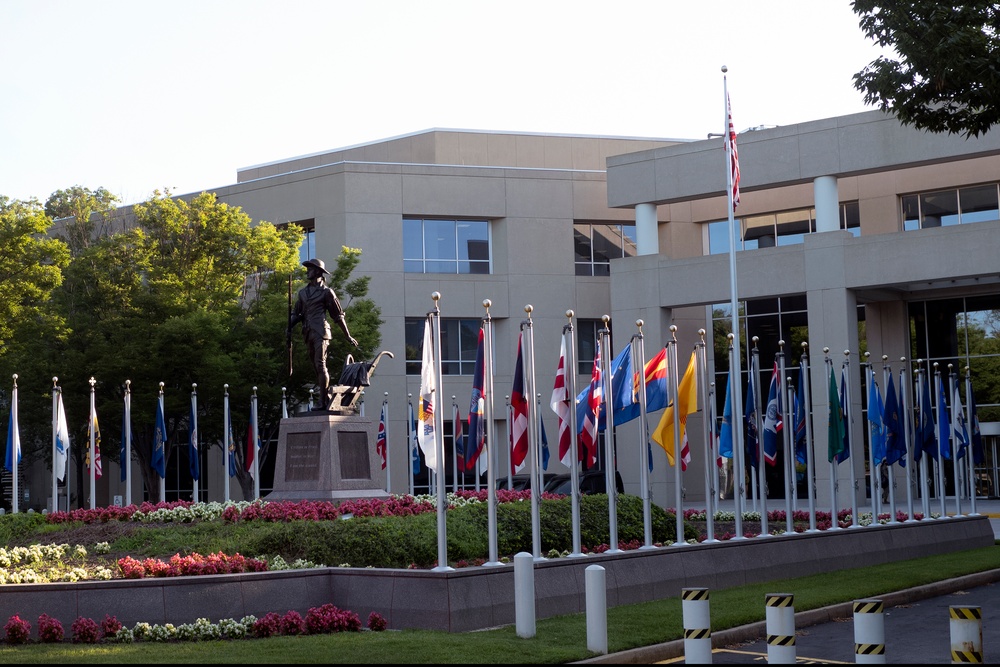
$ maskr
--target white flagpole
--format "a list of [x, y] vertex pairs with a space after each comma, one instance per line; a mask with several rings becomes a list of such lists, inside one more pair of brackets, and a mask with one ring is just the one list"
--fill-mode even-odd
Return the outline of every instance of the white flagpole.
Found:
[[407, 439], [407, 447], [408, 491], [411, 497], [414, 493], [413, 453], [416, 436], [414, 432], [414, 425], [412, 417], [412, 393], [408, 393], [408, 410], [406, 418], [408, 438]]
[[532, 532], [532, 552], [534, 561], [547, 560], [541, 556], [541, 536], [539, 503], [540, 499], [540, 490], [537, 485], [539, 461], [539, 434], [536, 402], [531, 399], [535, 397], [535, 386], [533, 348], [533, 323], [531, 317], [533, 307], [529, 304], [524, 307], [527, 317], [521, 324], [521, 331], [526, 334], [526, 341], [522, 352], [524, 395], [526, 401], [528, 448], [528, 466], [531, 506]]
[[132, 503], [132, 499], [131, 454], [131, 394], [130, 387], [131, 381], [127, 379], [125, 382], [124, 407], [126, 428], [125, 439], [125, 454], [126, 460], [120, 463], [125, 466], [126, 473], [125, 488], [126, 494], [125, 505], [129, 507]]
[[446, 499], [445, 459], [444, 455], [442, 401], [439, 400], [442, 394], [441, 346], [440, 325], [440, 310], [438, 304], [441, 297], [440, 293], [435, 291], [431, 296], [434, 303], [434, 309], [431, 314], [434, 357], [433, 362], [434, 384], [436, 392], [433, 417], [434, 421], [434, 444], [437, 455], [436, 467], [437, 511], [438, 564], [432, 571], [450, 571], [454, 569], [448, 565], [447, 550]]
[[670, 325], [671, 339], [668, 343], [670, 386], [671, 397], [673, 398], [673, 431], [674, 467], [676, 540], [672, 546], [685, 546], [683, 518], [683, 495], [681, 470], [682, 464], [682, 439], [680, 435], [680, 430], [678, 390], [678, 357], [677, 350], [676, 325]]
[[962, 516], [961, 501], [960, 466], [959, 461], [960, 441], [960, 433], [953, 427], [957, 422], [956, 411], [961, 411], [962, 407], [957, 394], [957, 376], [953, 369], [953, 364], [948, 364], [948, 394], [951, 401], [951, 421], [949, 430], [951, 434], [951, 443], [950, 447], [953, 471], [953, 483], [955, 498], [955, 516]]
[[581, 542], [580, 498], [579, 485], [579, 442], [577, 424], [577, 390], [576, 379], [578, 370], [577, 363], [576, 343], [574, 334], [573, 319], [575, 314], [573, 310], [567, 310], [566, 315], [568, 322], [564, 325], [562, 335], [567, 341], [566, 345], [567, 355], [564, 363], [569, 405], [571, 500], [572, 532], [573, 546], [570, 556], [576, 557], [583, 556]]
[[[605, 414], [605, 464], [606, 486], [609, 510], [609, 548], [607, 553], [618, 553], [622, 551], [619, 547], [617, 513], [617, 490], [614, 451], [615, 447], [614, 441], [612, 381], [611, 366], [613, 351], [612, 353], [609, 324], [610, 319], [609, 315], [603, 315], [602, 319], [604, 326], [599, 333], [602, 351], [601, 357], [602, 373], [602, 395], [601, 400], [604, 406]], [[599, 424], [600, 406], [595, 417]]]
[[287, 391], [286, 387], [282, 387], [282, 419], [286, 419], [289, 417], [287, 399]]
[[58, 377], [53, 377], [52, 402], [53, 413], [52, 414], [52, 471], [51, 490], [52, 503], [51, 512], [58, 512], [58, 483], [56, 466], [57, 458], [58, 406], [59, 395], [58, 382]]
[[388, 422], [388, 394], [387, 390], [384, 394], [382, 413], [385, 421], [385, 449], [384, 453], [385, 457], [386, 473], [386, 492], [391, 494], [391, 457], [389, 453]]
[[257, 387], [253, 386], [251, 401], [252, 402], [251, 417], [252, 439], [251, 448], [253, 452], [253, 457], [252, 472], [254, 483], [254, 500], [260, 500], [259, 460], [260, 458], [260, 451], [258, 445], [259, 440], [258, 425], [257, 402]]
[[968, 429], [970, 436], [970, 440], [967, 444], [966, 454], [968, 467], [969, 479], [970, 505], [970, 510], [969, 514], [972, 516], [978, 516], [977, 505], [977, 493], [974, 456], [975, 452], [972, 439], [974, 436], [974, 428], [973, 419], [978, 417], [971, 412], [971, 404], [972, 390], [970, 368], [967, 364], [965, 368], [965, 382], [966, 402], [967, 410], [970, 410], [967, 414]]
[[[703, 432], [704, 441], [703, 454], [705, 469], [704, 477], [706, 504], [706, 542], [713, 543], [717, 541], [714, 536], [714, 515], [713, 508], [714, 486], [711, 481], [711, 472], [714, 462], [709, 451], [714, 438], [714, 420], [710, 418], [708, 384], [708, 372], [705, 336], [706, 331], [703, 327], [698, 332], [701, 339], [698, 345], [698, 364], [700, 369], [698, 381], [702, 396], [702, 402], [704, 407]], [[737, 525], [740, 526], [741, 516], [736, 516]], [[736, 534], [742, 534], [741, 528], [737, 526]]]
[[854, 416], [854, 412], [851, 398], [852, 394], [851, 386], [852, 386], [850, 370], [850, 350], [844, 349], [845, 358], [842, 364], [842, 376], [844, 380], [845, 395], [843, 409], [848, 410], [848, 419], [844, 429], [849, 435], [848, 440], [851, 444], [851, 450], [849, 454], [849, 477], [852, 518], [851, 528], [860, 528], [860, 522], [857, 495], [858, 490], [855, 469], [855, 462], [860, 450], [861, 458], [863, 462], [863, 445], [859, 448], [854, 441], [852, 425]]
[[486, 313], [482, 321], [484, 349], [484, 368], [483, 389], [485, 396], [483, 413], [486, 445], [486, 451], [480, 454], [487, 456], [488, 539], [489, 561], [483, 565], [494, 566], [503, 565], [499, 560], [498, 549], [497, 508], [497, 488], [498, 454], [499, 450], [494, 420], [493, 385], [493, 361], [494, 357], [492, 320], [489, 310], [492, 304], [488, 298], [482, 302]]
[[507, 456], [507, 464], [506, 468], [507, 474], [507, 491], [512, 490], [513, 482], [513, 466], [511, 462], [511, 457], [512, 453], [511, 442], [512, 435], [511, 430], [511, 426], [512, 416], [511, 412], [510, 395], [505, 395], [506, 407], [506, 443], [505, 448]]
[[[734, 462], [739, 461], [739, 466], [734, 465], [734, 499], [739, 498], [745, 473], [742, 457], [737, 460], [737, 452], [743, 449], [742, 438], [737, 439], [737, 432], [742, 433], [743, 423], [736, 421], [735, 401], [738, 394], [735, 387], [741, 383], [741, 375], [739, 371], [739, 351], [734, 345], [737, 337], [731, 332], [728, 337], [730, 343], [729, 348], [730, 389], [731, 429], [733, 436], [733, 452]], [[744, 539], [744, 533], [742, 525], [742, 511], [738, 500], [734, 514], [734, 539]], [[713, 517], [709, 517], [707, 522], [709, 539], [714, 540], [714, 530]]]
[[816, 495], [814, 473], [814, 445], [812, 429], [811, 408], [811, 375], [808, 362], [808, 342], [802, 342], [802, 354], [800, 358], [800, 380], [803, 384], [803, 409], [805, 417], [806, 435], [806, 462], [807, 486], [809, 497], [808, 502], [810, 525], [808, 532], [817, 532], [817, 526], [815, 500]]
[[223, 475], [224, 479], [224, 502], [229, 502], [230, 498], [230, 479], [229, 472], [231, 463], [230, 463], [232, 439], [231, 430], [231, 420], [228, 387], [228, 382], [224, 387], [223, 415], [224, 421], [223, 437], [224, 463]]
[[641, 549], [653, 549], [652, 536], [651, 503], [649, 483], [648, 457], [648, 446], [647, 401], [645, 369], [644, 342], [642, 328], [644, 323], [641, 318], [636, 321], [637, 332], [632, 338], [632, 356], [635, 363], [639, 379], [638, 394], [640, 410], [639, 441], [640, 493], [643, 503], [644, 535], [644, 545]]
[[[197, 398], [196, 383], [192, 383], [191, 401], [192, 413], [192, 423], [188, 425], [191, 432], [189, 435], [190, 440], [189, 447], [189, 456], [199, 457], [199, 453], [197, 437]], [[199, 502], [199, 480], [192, 478], [193, 487], [192, 502], [196, 503]], [[194, 448], [190, 447], [190, 443], [194, 443]]]
[[[887, 470], [887, 483], [889, 498], [889, 524], [898, 523], [896, 516], [895, 486], [893, 478], [893, 464], [888, 462], [888, 457], [889, 453], [887, 448], [885, 454], [886, 458], [883, 462]], [[882, 354], [883, 366], [883, 382], [887, 398], [889, 385], [892, 375], [892, 371], [891, 366], [888, 362], [888, 355]], [[885, 428], [886, 441], [889, 429]], [[897, 415], [898, 413], [898, 396], [897, 398]], [[901, 436], [897, 434], [897, 438]]]
[[[18, 399], [17, 374], [13, 374], [13, 385], [11, 397], [11, 411], [10, 415], [11, 425], [11, 438], [8, 444], [10, 448], [12, 480], [12, 513], [19, 513], [18, 485], [19, 459], [20, 446], [19, 441], [19, 426], [17, 416]], [[91, 508], [93, 508], [93, 494], [91, 497]], [[93, 392], [91, 400], [93, 406]]]
[[[940, 519], [948, 518], [946, 510], [946, 495], [945, 464], [942, 447], [942, 443], [938, 440], [938, 459], [939, 463], [938, 468], [939, 493], [941, 514]], [[938, 401], [937, 410], [937, 415], [938, 419], [937, 423], [936, 434], [940, 434], [942, 421], [944, 418], [944, 412], [945, 406], [940, 398], [944, 395], [943, 388], [943, 380], [941, 372], [938, 366], [938, 362], [934, 362], [936, 386], [935, 393]]]
[[755, 391], [754, 396], [754, 417], [757, 436], [757, 470], [759, 481], [760, 516], [761, 528], [760, 537], [770, 537], [768, 522], [767, 508], [766, 459], [764, 454], [763, 425], [763, 417], [761, 403], [763, 399], [759, 371], [759, 359], [758, 336], [752, 338], [753, 346], [750, 371], [753, 379]]
[[794, 428], [794, 417], [790, 418], [792, 403], [786, 387], [785, 364], [785, 357], [783, 349], [785, 342], [783, 339], [778, 341], [779, 350], [777, 354], [779, 367], [778, 388], [778, 393], [783, 404], [782, 409], [782, 439], [783, 449], [782, 454], [786, 519], [786, 534], [794, 534], [793, 499], [795, 493], [794, 460], [793, 441], [790, 436]]
[[90, 395], [89, 432], [89, 450], [90, 456], [89, 460], [90, 464], [89, 477], [90, 481], [89, 498], [89, 509], [95, 509], [96, 505], [96, 461], [95, 450], [96, 430], [94, 426], [96, 409], [95, 404], [95, 388], [96, 380], [91, 376], [89, 383], [91, 388]]
[[901, 367], [899, 373], [899, 387], [900, 413], [903, 418], [903, 429], [906, 454], [907, 500], [907, 516], [906, 523], [915, 521], [914, 516], [913, 479], [916, 468], [912, 454], [913, 441], [911, 436], [913, 428], [913, 414], [910, 409], [912, 402], [909, 397], [910, 388], [906, 368], [906, 357], [900, 357]]
[[[829, 460], [830, 473], [831, 521], [830, 530], [839, 530], [838, 513], [837, 507], [838, 473], [839, 464], [836, 455]], [[842, 419], [841, 415], [833, 413], [831, 400], [829, 394], [829, 384], [834, 377], [832, 367], [832, 361], [829, 355], [829, 347], [824, 347], [824, 373], [828, 387], [828, 422], [827, 439], [828, 451], [833, 447], [833, 443], [829, 443], [829, 436], [831, 425], [829, 420], [838, 419]]]
[[740, 428], [733, 428], [734, 493], [737, 539], [744, 539], [740, 529], [745, 497], [745, 473], [742, 430], [743, 416], [741, 354], [736, 258], [736, 246], [739, 240], [734, 215], [737, 202], [734, 197], [734, 179], [733, 166], [739, 163], [734, 151], [735, 130], [732, 123], [726, 77], [727, 67], [722, 65], [724, 88], [725, 120], [724, 124], [727, 165], [727, 179], [728, 221], [730, 231], [729, 254], [731, 323], [734, 348], [732, 382], [732, 401], [731, 405], [733, 425], [739, 424]]
[[458, 488], [458, 472], [457, 453], [458, 441], [456, 425], [458, 413], [457, 396], [452, 394], [452, 425], [453, 429], [452, 446], [452, 469], [453, 475], [452, 492], [457, 494]]
[[[164, 429], [166, 429], [165, 403], [164, 400], [164, 382], [159, 382], [159, 393], [158, 398], [161, 416], [163, 414], [164, 425]], [[165, 477], [161, 477], [159, 480], [159, 502], [165, 502]], [[164, 472], [166, 472], [166, 463], [167, 457], [166, 442], [166, 431], [163, 435], [164, 449], [163, 455], [164, 459]]]

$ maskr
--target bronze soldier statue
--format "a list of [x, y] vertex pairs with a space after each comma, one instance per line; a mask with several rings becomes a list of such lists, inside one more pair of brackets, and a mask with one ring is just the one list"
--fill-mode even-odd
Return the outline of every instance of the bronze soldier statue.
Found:
[[328, 313], [341, 330], [352, 347], [358, 347], [358, 342], [349, 331], [340, 302], [333, 289], [325, 285], [325, 276], [331, 275], [321, 259], [309, 259], [301, 264], [307, 268], [308, 284], [299, 290], [294, 308], [289, 318], [287, 334], [290, 340], [292, 330], [297, 323], [303, 322], [303, 337], [317, 377], [317, 387], [323, 400], [322, 409], [328, 409], [333, 399], [330, 377], [327, 365], [328, 346], [331, 339], [331, 328], [326, 317]]

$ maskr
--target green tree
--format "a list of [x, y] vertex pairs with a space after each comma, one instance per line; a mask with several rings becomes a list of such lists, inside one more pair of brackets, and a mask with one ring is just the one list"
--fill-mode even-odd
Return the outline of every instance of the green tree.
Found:
[[852, 5], [864, 34], [882, 47], [892, 47], [899, 56], [895, 59], [881, 56], [853, 76], [855, 88], [864, 93], [864, 101], [892, 113], [904, 124], [937, 133], [963, 134], [967, 137], [975, 137], [984, 133], [1000, 120], [1000, 107], [995, 103], [1000, 95], [1000, 5], [990, 2], [941, 3], [934, 0], [899, 1], [895, 0], [853, 0]]
[[88, 247], [96, 240], [110, 234], [112, 222], [122, 216], [116, 206], [120, 199], [104, 188], [98, 188], [96, 191], [78, 185], [52, 193], [45, 203], [45, 212], [49, 217], [62, 223], [62, 229], [54, 235], [66, 241], [74, 255]]

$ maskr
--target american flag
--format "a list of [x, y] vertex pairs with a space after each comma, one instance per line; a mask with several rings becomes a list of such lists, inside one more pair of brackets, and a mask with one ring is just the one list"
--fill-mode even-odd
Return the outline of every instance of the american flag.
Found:
[[736, 134], [732, 120], [730, 100], [727, 93], [728, 140], [728, 146], [730, 150], [730, 161], [732, 180], [732, 205], [734, 212], [740, 201], [739, 187], [740, 177], [740, 172], [736, 142]]

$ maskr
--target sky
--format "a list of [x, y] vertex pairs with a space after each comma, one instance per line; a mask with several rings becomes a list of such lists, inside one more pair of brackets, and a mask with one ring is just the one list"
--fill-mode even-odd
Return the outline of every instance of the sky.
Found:
[[849, 0], [617, 0], [612, 3], [589, 0], [149, 0], [0, 0], [0, 196], [43, 201], [54, 191], [71, 187], [106, 188], [127, 204], [147, 200], [155, 191], [187, 194], [234, 184], [240, 168], [361, 144], [433, 128], [700, 140], [725, 128], [725, 90], [729, 92], [735, 129], [791, 124], [871, 110], [853, 84], [853, 75], [885, 52], [863, 35]]

